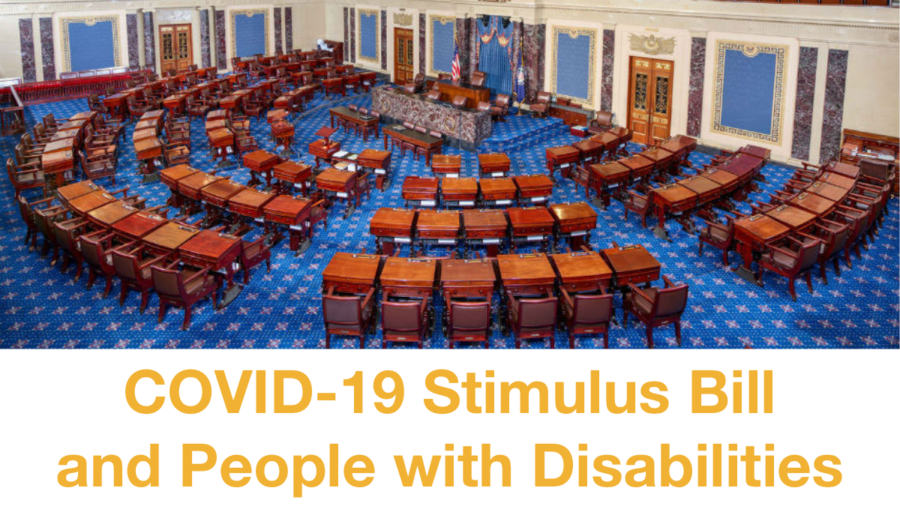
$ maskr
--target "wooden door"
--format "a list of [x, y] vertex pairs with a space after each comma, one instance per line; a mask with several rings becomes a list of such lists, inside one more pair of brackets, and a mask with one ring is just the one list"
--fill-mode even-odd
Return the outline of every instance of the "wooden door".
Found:
[[190, 23], [182, 25], [165, 25], [159, 27], [161, 72], [164, 74], [171, 69], [177, 72], [186, 70], [193, 64], [192, 55], [192, 36]]
[[640, 57], [632, 57], [630, 68], [629, 101], [629, 113], [628, 126], [633, 132], [633, 140], [638, 143], [654, 145], [670, 137], [671, 125], [673, 62], [665, 60], [657, 60]]
[[401, 85], [414, 81], [414, 57], [413, 34], [412, 30], [408, 29], [395, 28], [394, 41], [394, 72], [395, 84]]

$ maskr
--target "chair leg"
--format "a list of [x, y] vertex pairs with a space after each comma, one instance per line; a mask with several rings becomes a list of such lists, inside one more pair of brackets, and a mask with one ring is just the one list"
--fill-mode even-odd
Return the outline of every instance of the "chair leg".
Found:
[[90, 269], [89, 271], [87, 283], [87, 289], [90, 290], [93, 286], [94, 283], [96, 279], [96, 275], [93, 269]]
[[520, 341], [517, 336], [515, 338], [514, 336], [515, 343], [515, 347], [516, 349], [520, 349]]
[[365, 337], [364, 335], [361, 335], [359, 339], [359, 349], [364, 349], [364, 345]]
[[551, 337], [550, 340], [550, 347], [551, 349], [555, 349], [555, 337]]
[[841, 272], [839, 260], [839, 257], [836, 256], [833, 261], [833, 263], [835, 271], [837, 277], [841, 277]]
[[158, 323], [162, 323], [165, 313], [166, 309], [166, 305], [165, 301], [161, 298], [160, 297], [159, 306], [158, 319]]
[[814, 292], [812, 284], [812, 280], [811, 272], [808, 271], [805, 275], [805, 278], [809, 293], [813, 295]]
[[104, 291], [103, 298], [106, 298], [109, 294], [112, 288], [112, 282], [113, 284], [112, 276], [108, 275], [106, 277], [105, 287]]
[[184, 310], [185, 315], [184, 316], [184, 322], [183, 320], [182, 330], [188, 330], [190, 326], [192, 311], [192, 305], [186, 303]]
[[123, 280], [119, 299], [119, 306], [123, 306], [128, 294], [128, 285]]
[[648, 348], [652, 349], [653, 347], [654, 349], [653, 336], [653, 327], [649, 325], [647, 325], [646, 330], [646, 336], [648, 344]]
[[609, 334], [608, 330], [604, 332], [603, 333], [603, 337], [602, 337], [604, 344], [604, 349], [609, 349]]
[[701, 257], [702, 257], [704, 244], [702, 241], [698, 241], [699, 245], [698, 252], [698, 256]]
[[675, 323], [675, 328], [676, 340], [679, 347], [681, 347], [681, 322], [679, 321]]
[[148, 304], [149, 300], [149, 288], [145, 288], [141, 290], [141, 298], [140, 313], [143, 314]]
[[575, 343], [573, 334], [570, 331], [569, 336], [569, 349], [574, 349], [575, 347]]
[[795, 303], [797, 299], [795, 289], [795, 280], [796, 279], [792, 278], [789, 281], [789, 291], [794, 302], [795, 300]]

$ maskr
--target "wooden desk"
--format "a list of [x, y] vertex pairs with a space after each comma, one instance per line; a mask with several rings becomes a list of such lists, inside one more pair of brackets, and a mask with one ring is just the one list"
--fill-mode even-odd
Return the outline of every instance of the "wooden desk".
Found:
[[735, 234], [734, 238], [737, 244], [736, 248], [742, 259], [742, 265], [735, 271], [739, 276], [752, 283], [759, 284], [758, 276], [751, 271], [753, 261], [766, 249], [769, 243], [782, 239], [792, 231], [789, 227], [764, 214], [758, 214], [753, 216], [735, 221]]
[[384, 297], [401, 297], [425, 299], [429, 298], [434, 291], [438, 264], [436, 260], [430, 259], [419, 259], [392, 257], [388, 257], [384, 264], [379, 278], [382, 291]]
[[844, 188], [818, 180], [807, 187], [806, 192], [812, 193], [837, 203], [844, 201], [850, 193], [850, 189]]
[[416, 241], [419, 245], [421, 253], [424, 255], [426, 245], [431, 244], [454, 246], [458, 243], [460, 236], [461, 223], [460, 219], [461, 215], [459, 211], [439, 211], [428, 209], [418, 211], [416, 226]]
[[727, 171], [735, 175], [741, 180], [741, 184], [744, 184], [756, 176], [763, 165], [762, 159], [746, 154], [739, 154], [717, 167], [721, 170]]
[[738, 188], [741, 182], [739, 177], [727, 171], [714, 168], [702, 173], [703, 177], [720, 185], [722, 195], [728, 195]]
[[[579, 163], [586, 167], [587, 166], [599, 162], [605, 150], [605, 145], [597, 142], [591, 139], [586, 139], [572, 144], [573, 147], [579, 151]], [[564, 177], [569, 176], [564, 173]]]
[[71, 201], [87, 194], [102, 190], [103, 189], [91, 181], [82, 181], [63, 186], [57, 189], [57, 197], [64, 206], [71, 209], [70, 203]]
[[520, 254], [498, 255], [497, 263], [503, 288], [506, 292], [514, 296], [537, 295], [545, 295], [552, 292], [556, 279], [556, 275], [547, 256], [542, 253], [535, 254]]
[[85, 194], [77, 198], [68, 201], [68, 207], [77, 215], [82, 217], [91, 211], [95, 209], [117, 200], [114, 196], [102, 190]]
[[86, 218], [92, 223], [102, 229], [106, 229], [121, 220], [139, 211], [137, 208], [127, 205], [123, 202], [117, 200], [92, 210], [86, 214]]
[[310, 144], [308, 149], [310, 154], [315, 157], [316, 165], [318, 169], [320, 165], [320, 161], [324, 160], [327, 163], [331, 163], [331, 159], [333, 155], [341, 150], [341, 145], [339, 142], [331, 141], [326, 141], [326, 139], [318, 139]]
[[512, 178], [518, 190], [518, 205], [522, 206], [528, 203], [541, 203], [547, 205], [552, 194], [554, 184], [551, 178], [543, 174], [539, 175], [516, 176]]
[[159, 172], [162, 183], [170, 189], [171, 194], [166, 204], [175, 207], [181, 207], [183, 204], [183, 198], [178, 189], [178, 184], [180, 180], [193, 175], [199, 172], [186, 164], [180, 164], [164, 169]]
[[820, 174], [817, 180], [819, 182], [825, 183], [845, 189], [850, 190], [854, 189], [856, 185], [856, 179], [841, 175], [834, 172], [827, 172], [827, 171]]
[[316, 185], [318, 189], [324, 191], [327, 197], [331, 201], [336, 199], [347, 200], [347, 206], [346, 217], [352, 214], [354, 208], [351, 202], [355, 197], [357, 207], [359, 204], [359, 195], [357, 191], [357, 175], [356, 171], [344, 171], [329, 167], [321, 172], [316, 179]]
[[439, 184], [440, 180], [436, 177], [429, 177], [407, 176], [403, 183], [401, 195], [404, 200], [404, 206], [406, 207], [410, 205], [426, 207], [438, 207], [438, 202]]
[[737, 152], [740, 153], [749, 155], [764, 161], [768, 160], [771, 154], [771, 150], [769, 149], [753, 145], [748, 145], [739, 149]]
[[489, 209], [475, 209], [462, 211], [463, 231], [467, 254], [470, 245], [481, 245], [487, 247], [487, 256], [492, 258], [498, 255], [509, 234], [509, 222], [506, 214], [503, 210]]
[[304, 196], [308, 196], [310, 185], [310, 180], [312, 173], [312, 166], [310, 165], [289, 161], [285, 161], [276, 165], [272, 168], [272, 176], [277, 180], [281, 182], [281, 187], [279, 191], [283, 193], [290, 193], [290, 187], [298, 188], [302, 191]]
[[287, 121], [282, 120], [274, 122], [270, 125], [271, 133], [272, 137], [275, 141], [276, 149], [280, 146], [282, 147], [284, 152], [291, 152], [291, 146], [295, 132], [295, 128], [293, 124]]
[[488, 178], [479, 180], [482, 203], [483, 206], [500, 206], [511, 205], [517, 200], [517, 189], [513, 180], [509, 178]]
[[251, 219], [257, 222], [263, 222], [264, 210], [265, 205], [275, 198], [276, 194], [248, 188], [232, 196], [227, 201], [227, 210], [237, 215]]
[[835, 173], [855, 180], [858, 179], [860, 172], [860, 167], [841, 162], [832, 162], [825, 166], [825, 171]]
[[612, 271], [597, 251], [580, 251], [569, 253], [551, 255], [551, 259], [559, 280], [561, 288], [569, 292], [588, 292], [597, 290], [602, 287], [609, 288], [612, 278]]
[[364, 149], [359, 155], [357, 160], [360, 166], [367, 168], [372, 170], [376, 177], [376, 189], [383, 191], [389, 186], [390, 172], [390, 166], [392, 158], [392, 152], [388, 151], [371, 149]]
[[492, 260], [487, 259], [473, 259], [469, 260], [457, 259], [441, 260], [441, 269], [440, 282], [445, 301], [456, 298], [463, 298], [467, 299], [476, 298], [490, 300], [495, 289], [496, 283], [496, 274]]
[[637, 156], [645, 158], [654, 162], [654, 170], [660, 173], [672, 173], [671, 169], [675, 160], [674, 154], [666, 150], [657, 148], [649, 148], [651, 149], [646, 149], [637, 155]]
[[575, 202], [577, 203], [557, 204], [550, 206], [550, 211], [556, 224], [555, 240], [557, 244], [561, 237], [566, 237], [572, 250], [577, 250], [590, 241], [590, 234], [597, 226], [597, 214], [591, 206], [584, 202]]
[[573, 146], [558, 146], [545, 149], [547, 168], [553, 178], [555, 169], [560, 169], [563, 177], [569, 177], [569, 173], [573, 164], [577, 164], [582, 153]]
[[786, 225], [793, 231], [801, 231], [815, 222], [817, 216], [798, 207], [785, 204], [764, 214]]
[[697, 194], [697, 207], [706, 206], [723, 195], [722, 186], [718, 183], [701, 175], [696, 176], [683, 179], [677, 182], [678, 185], [685, 187]]
[[167, 254], [176, 251], [180, 246], [199, 233], [201, 231], [193, 227], [182, 225], [173, 221], [169, 221], [143, 237], [142, 241], [151, 254]]
[[202, 201], [202, 189], [211, 184], [224, 178], [208, 174], [203, 172], [197, 171], [196, 173], [182, 178], [178, 180], [178, 191], [183, 197], [197, 202]]
[[133, 133], [133, 143], [137, 143], [149, 139], [154, 139], [158, 136], [154, 129], [150, 128], [151, 129], [135, 130]]
[[233, 196], [245, 190], [247, 187], [243, 185], [227, 179], [220, 179], [202, 188], [201, 193], [201, 200], [207, 204], [207, 212], [210, 213], [209, 206], [214, 206], [220, 208], [226, 208], [229, 199]]
[[135, 241], [140, 240], [168, 222], [169, 221], [159, 215], [143, 211], [132, 214], [114, 223], [111, 228], [114, 233], [128, 241]]
[[659, 279], [661, 266], [654, 256], [641, 245], [631, 245], [633, 246], [617, 247], [602, 250], [601, 254], [613, 272], [613, 287], [623, 288], [630, 283], [647, 283]]
[[370, 233], [376, 237], [377, 250], [379, 254], [384, 254], [390, 256], [394, 254], [395, 244], [411, 244], [417, 214], [415, 210], [387, 208], [383, 207], [378, 209], [370, 221]]
[[[310, 199], [293, 197], [286, 195], [279, 195], [267, 203], [263, 208], [264, 220], [272, 224], [285, 226], [289, 227], [290, 243], [290, 249], [298, 254], [302, 253], [301, 246], [302, 241], [305, 250], [309, 233], [307, 226], [311, 213], [312, 203]], [[279, 230], [276, 226], [275, 242], [279, 241], [283, 237]]]
[[789, 205], [802, 209], [818, 217], [823, 217], [832, 212], [838, 203], [816, 194], [807, 192], [804, 192], [786, 200]]
[[506, 210], [510, 224], [512, 245], [514, 250], [518, 248], [519, 243], [539, 242], [541, 249], [545, 251], [549, 243], [549, 239], [553, 234], [555, 220], [546, 207], [540, 207], [522, 208], [516, 207]]
[[384, 149], [388, 151], [389, 137], [398, 139], [404, 142], [411, 144], [416, 147], [425, 150], [425, 164], [429, 165], [433, 156], [440, 154], [442, 153], [443, 139], [419, 132], [412, 129], [406, 128], [401, 125], [390, 125], [383, 128], [381, 132], [385, 134], [384, 141]]
[[213, 158], [214, 163], [220, 157], [222, 162], [227, 162], [227, 156], [234, 151], [234, 145], [235, 137], [233, 131], [229, 128], [220, 128], [207, 132], [211, 146], [215, 149], [215, 154]]
[[656, 165], [654, 161], [646, 157], [636, 155], [618, 160], [620, 163], [628, 168], [632, 171], [632, 177], [635, 181], [639, 180], [643, 183], [646, 183], [646, 181], [653, 172]]
[[431, 164], [432, 173], [440, 177], [459, 177], [460, 171], [461, 171], [462, 159], [461, 155], [436, 155], [432, 157]]
[[486, 176], [493, 177], [505, 177], [510, 170], [511, 161], [505, 153], [488, 153], [486, 154], [479, 154], [478, 157], [479, 164], [482, 177]]
[[218, 309], [224, 308], [233, 301], [242, 289], [242, 285], [235, 285], [234, 280], [235, 265], [242, 249], [242, 240], [238, 237], [209, 230], [203, 230], [179, 246], [177, 250], [181, 261], [185, 264], [201, 269], [209, 268], [212, 273], [223, 276], [225, 283], [225, 292]]
[[153, 182], [158, 179], [156, 163], [156, 159], [162, 157], [162, 145], [158, 138], [154, 137], [150, 137], [133, 142], [137, 160], [141, 162], [141, 172], [145, 175], [144, 180], [145, 183]]
[[461, 84], [446, 80], [442, 80], [438, 82], [438, 89], [441, 93], [441, 100], [444, 102], [452, 102], [455, 97], [460, 96], [467, 98], [469, 102], [468, 105], [471, 108], [475, 108], [479, 102], [490, 102], [490, 89], [485, 87]]
[[[632, 180], [632, 170], [625, 165], [617, 161], [607, 163], [590, 165], [589, 169], [591, 173], [592, 185], [600, 201], [598, 206], [605, 210], [610, 205], [612, 193], [619, 195], [624, 194], [627, 184]], [[589, 189], [585, 188], [586, 198], [589, 194]]]
[[72, 137], [49, 142], [44, 148], [42, 155], [64, 151], [74, 152], [76, 145], [76, 139]]
[[282, 162], [282, 159], [276, 154], [262, 150], [257, 150], [243, 155], [242, 162], [251, 172], [251, 179], [248, 184], [251, 186], [256, 186], [261, 182], [258, 177], [259, 174], [263, 174], [266, 182], [266, 187], [271, 187], [272, 171], [275, 166]]
[[699, 141], [695, 138], [683, 135], [677, 135], [656, 146], [673, 154], [677, 163], [684, 162], [690, 154], [696, 147]]
[[356, 254], [343, 252], [336, 252], [323, 272], [323, 293], [327, 293], [332, 287], [338, 293], [359, 294], [366, 294], [370, 289], [375, 287], [381, 264], [381, 257], [377, 255]]
[[354, 130], [363, 134], [364, 142], [368, 142], [368, 136], [370, 132], [374, 133], [376, 139], [379, 138], [378, 128], [379, 118], [362, 114], [357, 111], [352, 110], [344, 106], [340, 106], [329, 109], [331, 129], [335, 127], [335, 118], [338, 118], [339, 127], [343, 122], [345, 132], [348, 130], [347, 123], [356, 125]]
[[695, 192], [684, 186], [675, 184], [663, 187], [652, 190], [650, 196], [657, 211], [658, 223], [653, 233], [664, 240], [669, 240], [665, 227], [666, 218], [667, 214], [679, 215], [678, 220], [686, 231], [692, 231], [689, 211], [692, 211], [696, 205], [698, 200], [698, 196]]
[[66, 181], [66, 173], [72, 174], [75, 163], [74, 151], [54, 151], [56, 152], [43, 153], [41, 157], [41, 167], [47, 180], [56, 188], [64, 185]]
[[445, 207], [452, 207], [471, 208], [475, 207], [477, 201], [479, 188], [477, 179], [473, 178], [456, 178], [448, 177], [443, 179], [441, 192], [442, 196], [442, 200]]

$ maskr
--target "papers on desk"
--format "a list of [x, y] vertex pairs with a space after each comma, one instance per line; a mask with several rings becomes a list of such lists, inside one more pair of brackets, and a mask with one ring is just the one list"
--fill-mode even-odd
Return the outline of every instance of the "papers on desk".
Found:
[[384, 175], [386, 174], [386, 170], [384, 169], [375, 169], [374, 173], [377, 175]]
[[399, 126], [394, 126], [393, 129], [397, 131], [402, 131], [406, 130], [406, 128], [398, 125]]
[[500, 244], [500, 239], [498, 238], [485, 238], [487, 239], [482, 239], [482, 243], [485, 244]]
[[588, 130], [588, 128], [584, 126], [572, 126], [571, 128], [575, 130], [584, 131]]
[[459, 178], [459, 174], [453, 173], [448, 173], [450, 174], [446, 174], [445, 177], [450, 178]]
[[542, 235], [530, 235], [526, 237], [527, 241], [540, 241], [544, 239], [544, 236]]
[[348, 193], [344, 192], [336, 192], [336, 196], [339, 198], [346, 198], [348, 197]]
[[412, 242], [410, 238], [402, 237], [397, 237], [392, 240], [396, 243], [408, 244]]
[[333, 156], [337, 158], [342, 158], [348, 155], [350, 153], [342, 150], [334, 154]]

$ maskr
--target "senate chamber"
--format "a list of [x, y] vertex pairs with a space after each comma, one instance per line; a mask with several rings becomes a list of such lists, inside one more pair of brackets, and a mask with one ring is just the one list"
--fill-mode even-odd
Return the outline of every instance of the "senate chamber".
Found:
[[899, 348], [898, 199], [900, 18], [892, 0], [624, 0], [561, 2], [386, 0], [360, 5], [347, 0], [199, 0], [189, 7], [176, 0], [0, 2], [0, 26], [7, 51], [0, 55], [0, 144], [8, 175], [0, 190], [0, 348], [325, 348], [462, 349]]

